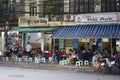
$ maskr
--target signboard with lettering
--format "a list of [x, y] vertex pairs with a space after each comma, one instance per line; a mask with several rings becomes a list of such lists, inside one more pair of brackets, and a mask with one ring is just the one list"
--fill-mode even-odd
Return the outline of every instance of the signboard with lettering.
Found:
[[77, 15], [75, 16], [75, 20], [76, 24], [99, 24], [112, 23], [117, 23], [118, 20], [117, 15], [118, 14], [112, 13], [102, 13], [100, 14], [85, 14]]
[[46, 18], [35, 18], [37, 19], [32, 19], [30, 24], [32, 25], [30, 26], [48, 26], [48, 19]]
[[29, 27], [30, 25], [30, 20], [33, 19], [37, 18], [37, 16], [21, 16], [23, 17], [19, 17], [19, 19], [18, 23], [19, 27]]
[[48, 19], [46, 18], [39, 18], [36, 16], [22, 16], [24, 17], [19, 17], [19, 25], [18, 23], [19, 27], [32, 27], [37, 26], [35, 27], [44, 26], [48, 26]]

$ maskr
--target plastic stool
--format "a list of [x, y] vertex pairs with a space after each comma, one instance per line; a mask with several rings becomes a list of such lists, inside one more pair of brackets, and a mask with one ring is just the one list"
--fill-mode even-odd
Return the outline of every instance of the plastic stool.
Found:
[[2, 60], [5, 61], [9, 61], [9, 57], [2, 57]]
[[52, 62], [53, 60], [53, 58], [51, 57], [49, 57], [49, 62]]
[[41, 58], [41, 62], [46, 63], [46, 59], [45, 58]]
[[14, 57], [14, 61], [18, 61], [18, 57], [16, 57], [18, 56]]
[[2, 57], [2, 61], [6, 61], [6, 58], [4, 57]]
[[89, 65], [89, 61], [87, 60], [85, 60], [84, 63], [84, 65]]
[[64, 64], [65, 65], [69, 64], [69, 61], [67, 60], [63, 60]]
[[9, 57], [6, 57], [6, 61], [9, 61]]
[[22, 62], [22, 58], [18, 58], [18, 62]]
[[24, 60], [24, 62], [28, 62], [28, 57], [25, 57]]
[[83, 66], [83, 61], [76, 61], [76, 67], [81, 66]]
[[64, 65], [64, 63], [65, 62], [61, 61], [60, 60], [59, 65]]
[[38, 64], [40, 63], [40, 59], [39, 58], [35, 58], [35, 63]]
[[32, 57], [29, 57], [28, 60], [28, 62], [32, 62]]

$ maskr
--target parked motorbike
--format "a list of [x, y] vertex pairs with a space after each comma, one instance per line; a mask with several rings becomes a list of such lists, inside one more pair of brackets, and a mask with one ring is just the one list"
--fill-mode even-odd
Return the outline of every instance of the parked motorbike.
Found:
[[101, 62], [101, 72], [104, 73], [119, 73], [120, 72], [119, 65], [116, 61], [112, 61], [104, 60], [105, 61]]

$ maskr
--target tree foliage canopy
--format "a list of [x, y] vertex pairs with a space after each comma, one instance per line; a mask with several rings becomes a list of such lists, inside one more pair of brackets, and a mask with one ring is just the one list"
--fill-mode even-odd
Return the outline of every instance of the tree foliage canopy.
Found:
[[55, 11], [55, 7], [53, 6], [46, 6], [45, 8], [45, 12], [51, 15], [52, 13], [53, 15]]

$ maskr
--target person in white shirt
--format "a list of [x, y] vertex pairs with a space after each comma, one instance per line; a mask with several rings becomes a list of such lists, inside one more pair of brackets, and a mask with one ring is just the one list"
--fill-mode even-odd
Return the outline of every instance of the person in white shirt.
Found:
[[120, 54], [120, 45], [117, 45], [116, 49]]
[[32, 46], [28, 43], [30, 42], [28, 42], [25, 49], [28, 56], [31, 57]]

